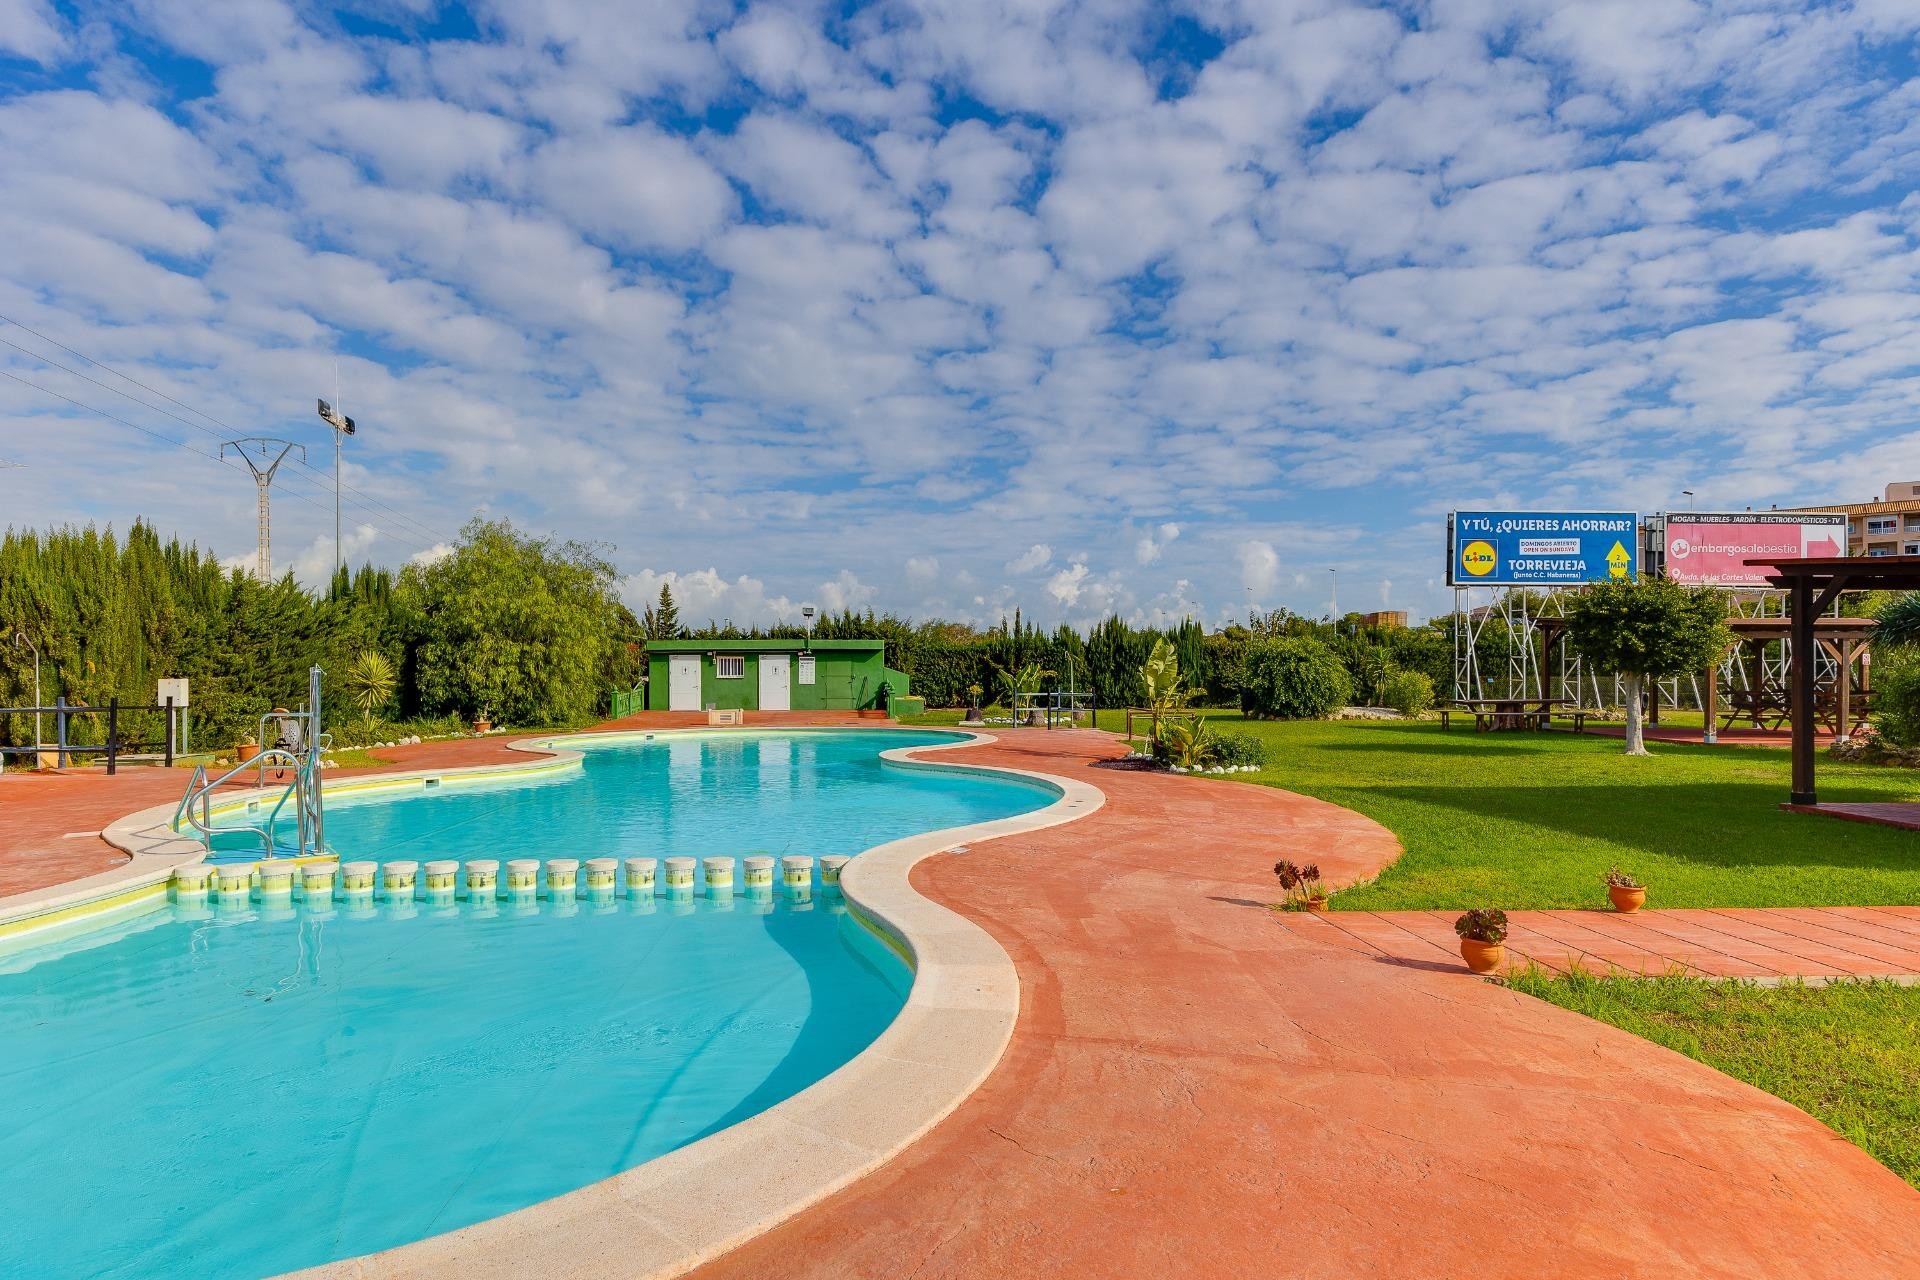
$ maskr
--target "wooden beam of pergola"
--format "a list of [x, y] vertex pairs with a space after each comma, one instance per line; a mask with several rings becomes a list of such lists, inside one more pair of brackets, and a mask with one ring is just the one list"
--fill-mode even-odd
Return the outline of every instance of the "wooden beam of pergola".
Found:
[[1789, 633], [1791, 644], [1789, 711], [1792, 727], [1792, 776], [1789, 803], [1798, 806], [1816, 805], [1814, 729], [1816, 618], [1844, 591], [1886, 590], [1899, 591], [1920, 590], [1920, 556], [1887, 556], [1883, 557], [1825, 557], [1782, 560], [1748, 560], [1746, 565], [1762, 569], [1767, 583], [1790, 592]]

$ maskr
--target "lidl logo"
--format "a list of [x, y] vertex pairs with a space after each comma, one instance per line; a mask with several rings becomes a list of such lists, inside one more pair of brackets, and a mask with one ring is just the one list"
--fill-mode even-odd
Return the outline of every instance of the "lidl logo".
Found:
[[1465, 544], [1460, 551], [1460, 567], [1468, 574], [1475, 577], [1484, 577], [1493, 572], [1497, 565], [1497, 554], [1492, 544], [1483, 540], [1474, 540]]

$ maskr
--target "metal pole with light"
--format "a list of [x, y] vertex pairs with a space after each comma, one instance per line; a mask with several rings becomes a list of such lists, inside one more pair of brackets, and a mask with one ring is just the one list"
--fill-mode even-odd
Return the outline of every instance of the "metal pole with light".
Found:
[[804, 605], [801, 610], [806, 628], [806, 643], [809, 650], [811, 643], [811, 631], [815, 610], [813, 605]]
[[1330, 603], [1330, 607], [1337, 634], [1340, 618], [1337, 601], [1337, 568], [1329, 568], [1328, 572], [1332, 575], [1332, 593]]
[[353, 419], [341, 413], [325, 400], [321, 398], [318, 402], [318, 416], [332, 428], [335, 448], [335, 521], [336, 579], [344, 566], [341, 524], [341, 470], [342, 444], [345, 437], [356, 434], [356, 425]]
[[30, 640], [25, 631], [16, 629], [14, 639], [16, 648], [24, 647], [32, 651], [34, 667], [34, 733], [35, 743], [34, 767], [38, 769], [42, 737], [41, 708], [42, 702], [40, 664], [40, 654], [36, 645]]

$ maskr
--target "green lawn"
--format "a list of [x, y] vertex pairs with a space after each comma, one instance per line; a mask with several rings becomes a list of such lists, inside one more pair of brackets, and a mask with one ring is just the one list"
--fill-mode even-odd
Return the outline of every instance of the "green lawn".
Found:
[[1916, 1186], [1920, 1186], [1920, 1006], [1920, 988], [1873, 982], [1767, 988], [1745, 983], [1669, 978], [1546, 977], [1535, 972], [1508, 980], [1518, 990], [1601, 1020], [1685, 1054], [1773, 1094], [1814, 1115]]
[[[1376, 881], [1335, 895], [1335, 909], [1439, 909], [1603, 906], [1601, 874], [1615, 864], [1647, 880], [1655, 906], [1746, 906], [1920, 903], [1920, 834], [1780, 810], [1789, 782], [1786, 750], [1653, 744], [1651, 758], [1627, 758], [1618, 739], [1567, 733], [1476, 733], [1458, 723], [1446, 732], [1435, 722], [1259, 722], [1224, 712], [1209, 714], [1218, 728], [1251, 731], [1269, 743], [1270, 763], [1263, 772], [1242, 777], [1324, 798], [1372, 817], [1396, 833], [1407, 852]], [[1835, 763], [1822, 756], [1819, 793], [1828, 800], [1920, 800], [1920, 772]], [[1102, 712], [1101, 727], [1119, 729], [1119, 716]], [[921, 721], [951, 723], [958, 713], [934, 714]]]

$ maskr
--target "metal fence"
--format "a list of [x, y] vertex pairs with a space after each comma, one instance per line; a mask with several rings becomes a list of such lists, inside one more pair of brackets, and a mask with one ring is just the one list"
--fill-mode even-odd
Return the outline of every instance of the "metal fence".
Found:
[[[0, 765], [9, 757], [29, 757], [37, 767], [41, 756], [50, 752], [56, 755], [56, 766], [65, 769], [76, 756], [104, 756], [107, 774], [115, 773], [122, 755], [159, 754], [168, 768], [175, 762], [177, 726], [186, 709], [177, 707], [171, 699], [159, 704], [123, 704], [115, 697], [105, 707], [69, 704], [62, 694], [52, 706], [0, 707], [0, 715], [54, 716], [54, 740], [27, 746], [0, 746]], [[122, 714], [157, 712], [162, 713], [163, 736], [159, 742], [148, 742], [122, 737]], [[96, 744], [75, 743], [71, 738], [76, 719], [97, 725], [104, 720], [104, 740]]]

